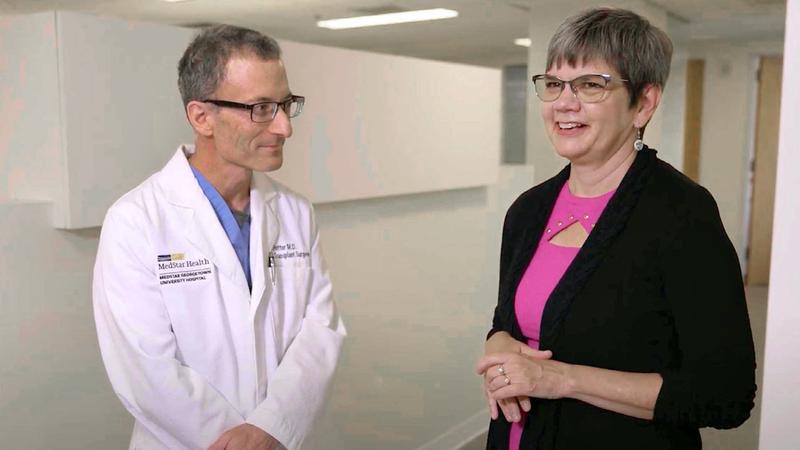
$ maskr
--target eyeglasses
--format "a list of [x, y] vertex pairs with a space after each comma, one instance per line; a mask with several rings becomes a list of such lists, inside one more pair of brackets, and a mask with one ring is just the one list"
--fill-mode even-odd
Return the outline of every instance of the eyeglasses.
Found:
[[303, 96], [292, 95], [285, 100], [279, 102], [269, 101], [251, 104], [247, 104], [224, 100], [206, 99], [201, 101], [223, 107], [243, 109], [250, 111], [250, 117], [253, 122], [260, 123], [268, 122], [272, 120], [276, 117], [279, 107], [286, 113], [289, 118], [293, 118], [299, 116], [302, 111], [305, 100]]
[[604, 100], [607, 96], [611, 88], [609, 85], [613, 82], [629, 82], [627, 79], [616, 78], [606, 74], [589, 74], [577, 77], [572, 80], [562, 80], [554, 76], [543, 74], [532, 76], [536, 93], [539, 99], [544, 102], [552, 102], [559, 98], [564, 89], [566, 84], [569, 84], [572, 92], [578, 100], [584, 103], [596, 103]]

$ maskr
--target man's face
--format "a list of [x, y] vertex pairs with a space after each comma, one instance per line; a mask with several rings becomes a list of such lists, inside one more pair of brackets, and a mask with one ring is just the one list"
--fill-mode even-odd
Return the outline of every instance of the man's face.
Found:
[[[289, 117], [280, 107], [274, 119], [265, 123], [256, 123], [251, 120], [250, 111], [242, 109], [219, 107], [214, 107], [212, 112], [214, 119], [213, 138], [217, 156], [227, 163], [251, 170], [265, 172], [279, 169], [283, 161], [283, 143], [293, 133]], [[286, 73], [283, 64], [280, 60], [264, 60], [254, 55], [246, 53], [232, 56], [227, 65], [226, 76], [210, 98], [249, 104], [267, 101], [281, 101], [287, 99], [291, 94]]]

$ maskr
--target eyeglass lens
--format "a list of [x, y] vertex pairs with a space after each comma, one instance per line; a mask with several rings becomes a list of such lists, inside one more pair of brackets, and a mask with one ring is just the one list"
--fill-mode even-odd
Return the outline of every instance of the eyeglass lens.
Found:
[[293, 99], [295, 98], [280, 103], [274, 102], [266, 102], [253, 105], [252, 112], [252, 120], [258, 122], [264, 122], [272, 120], [276, 116], [278, 107], [282, 108], [289, 118], [297, 117], [302, 112], [303, 100], [301, 99]]
[[549, 102], [555, 101], [561, 94], [566, 84], [569, 83], [572, 90], [580, 101], [588, 103], [601, 101], [606, 95], [607, 80], [603, 76], [590, 74], [579, 77], [569, 82], [563, 81], [555, 77], [546, 76], [541, 78], [536, 78], [534, 81], [535, 88], [537, 95], [542, 101]]

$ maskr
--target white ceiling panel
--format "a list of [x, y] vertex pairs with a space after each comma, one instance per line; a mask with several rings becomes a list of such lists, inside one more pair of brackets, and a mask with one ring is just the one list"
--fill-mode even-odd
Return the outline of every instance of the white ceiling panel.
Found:
[[[524, 64], [527, 59], [527, 49], [513, 45], [513, 39], [527, 35], [531, 7], [537, 0], [212, 0], [193, 0], [180, 3], [169, 3], [159, 0], [0, 0], [0, 13], [22, 13], [53, 9], [73, 10], [126, 18], [182, 25], [226, 22], [254, 28], [282, 39], [333, 46], [496, 67], [512, 64]], [[672, 18], [669, 32], [677, 42], [716, 39], [779, 39], [783, 36], [786, 0], [644, 0], [666, 9]], [[457, 18], [437, 21], [336, 31], [315, 27], [316, 20], [360, 15], [378, 12], [449, 7], [461, 13]], [[598, 4], [587, 0], [587, 6]]]

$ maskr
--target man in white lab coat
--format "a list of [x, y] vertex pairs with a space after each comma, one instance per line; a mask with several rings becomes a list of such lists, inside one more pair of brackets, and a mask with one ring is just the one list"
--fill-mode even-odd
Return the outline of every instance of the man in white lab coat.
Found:
[[179, 64], [179, 85], [187, 117], [195, 133], [195, 144], [181, 146], [164, 168], [118, 200], [108, 211], [102, 230], [93, 280], [94, 310], [101, 352], [113, 388], [135, 420], [130, 449], [272, 450], [277, 448], [300, 449], [321, 410], [346, 331], [333, 303], [330, 279], [321, 255], [318, 233], [310, 202], [263, 174], [281, 168], [284, 141], [292, 135], [291, 119], [301, 113], [305, 98], [292, 94], [276, 41], [255, 31], [229, 26], [215, 26], [202, 31], [186, 50]]

